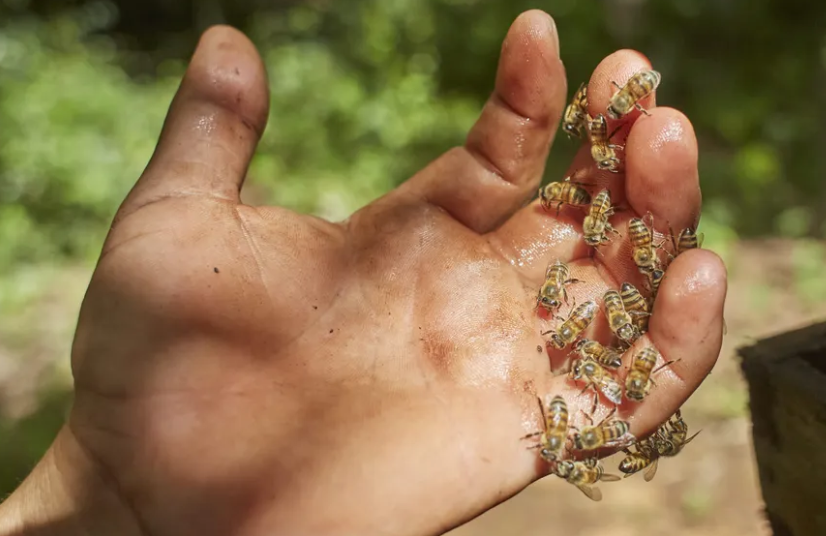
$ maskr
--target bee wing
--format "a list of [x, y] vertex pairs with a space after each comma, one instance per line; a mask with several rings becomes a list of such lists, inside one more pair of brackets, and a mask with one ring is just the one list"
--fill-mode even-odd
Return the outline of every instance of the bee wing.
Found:
[[637, 438], [632, 434], [630, 432], [626, 432], [625, 434], [613, 440], [606, 443], [605, 447], [618, 448], [625, 448], [635, 443]]
[[598, 381], [600, 390], [610, 401], [616, 405], [620, 405], [622, 401], [622, 387], [614, 378], [606, 374], [601, 377]]
[[650, 482], [654, 477], [657, 471], [658, 465], [658, 458], [653, 460], [653, 462], [646, 469], [643, 475], [645, 481]]
[[585, 486], [587, 485], [576, 484], [577, 488], [590, 499], [597, 502], [602, 500], [602, 494], [600, 489], [595, 487]]
[[697, 236], [697, 247], [700, 248], [702, 247], [702, 244], [704, 240], [704, 233], [698, 233]]
[[607, 473], [603, 473], [600, 479], [600, 480], [604, 482], [610, 482], [622, 480], [619, 476]]

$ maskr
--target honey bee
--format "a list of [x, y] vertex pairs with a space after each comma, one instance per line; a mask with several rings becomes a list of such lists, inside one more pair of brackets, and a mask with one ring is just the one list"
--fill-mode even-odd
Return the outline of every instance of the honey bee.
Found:
[[619, 90], [610, 99], [607, 109], [607, 113], [610, 118], [616, 120], [631, 112], [634, 107], [646, 115], [650, 115], [638, 102], [651, 94], [659, 86], [661, 79], [661, 74], [653, 70], [645, 70], [635, 74], [628, 80], [624, 86], [620, 86], [612, 80], [612, 84]]
[[581, 461], [573, 461], [569, 460], [558, 462], [553, 469], [553, 473], [575, 486], [589, 498], [595, 501], [599, 501], [603, 498], [600, 489], [591, 486], [599, 481], [609, 482], [621, 480], [618, 476], [610, 474], [604, 472], [604, 468], [596, 458], [591, 458]]
[[619, 169], [620, 161], [615, 151], [622, 148], [621, 146], [609, 143], [613, 134], [608, 134], [607, 122], [603, 114], [599, 114], [588, 122], [588, 133], [591, 144], [591, 155], [599, 170], [607, 170], [614, 173], [619, 173]]
[[654, 347], [648, 346], [638, 353], [634, 358], [626, 379], [626, 397], [631, 400], [638, 402], [642, 401], [650, 391], [651, 387], [655, 384], [651, 376], [660, 369], [671, 364], [677, 360], [667, 362], [655, 370], [654, 368], [659, 355], [657, 351]]
[[548, 266], [545, 276], [545, 281], [539, 291], [537, 298], [537, 305], [542, 307], [549, 311], [553, 310], [560, 307], [563, 301], [568, 302], [566, 285], [580, 282], [580, 280], [573, 278], [569, 278], [570, 273], [568, 265], [558, 260], [557, 260]]
[[550, 463], [556, 462], [567, 440], [568, 424], [569, 415], [567, 405], [563, 397], [556, 395], [548, 405], [547, 414], [545, 411], [541, 399], [538, 399], [539, 403], [540, 411], [544, 421], [544, 431], [536, 432], [528, 435], [522, 438], [523, 439], [539, 436], [539, 444], [533, 448], [540, 448], [540, 456], [545, 460]]
[[587, 329], [593, 320], [597, 310], [597, 304], [593, 301], [586, 301], [572, 310], [568, 317], [559, 327], [556, 331], [552, 330], [542, 333], [542, 335], [551, 334], [550, 340], [552, 345], [558, 349], [562, 349], [569, 344], [573, 343], [582, 332]]
[[571, 102], [564, 110], [562, 127], [564, 132], [571, 138], [575, 137], [582, 138], [586, 130], [589, 117], [587, 113], [587, 87], [585, 83], [582, 83], [573, 97]]
[[636, 453], [626, 448], [622, 450], [627, 456], [619, 463], [619, 470], [624, 473], [626, 478], [644, 469], [643, 477], [646, 482], [651, 481], [656, 474], [660, 455], [654, 445], [653, 438], [649, 438], [635, 443]]
[[650, 309], [648, 301], [642, 295], [638, 289], [630, 283], [624, 282], [621, 287], [621, 294], [622, 302], [626, 310], [631, 317], [635, 327], [640, 334], [647, 332], [650, 315]]
[[673, 230], [671, 230], [671, 235], [674, 251], [672, 258], [690, 249], [695, 249], [701, 247], [704, 239], [704, 233], [697, 234], [695, 228], [689, 227], [682, 230], [676, 238], [674, 235]]
[[573, 439], [574, 447], [578, 450], [593, 450], [601, 448], [611, 448], [615, 447], [624, 448], [635, 442], [636, 438], [630, 432], [630, 424], [626, 421], [610, 419], [616, 411], [616, 407], [599, 423], [594, 425], [590, 417], [586, 413], [586, 417], [591, 420], [592, 426], [585, 427], [580, 431], [574, 434]]
[[577, 359], [574, 363], [569, 373], [569, 378], [575, 381], [584, 381], [586, 384], [582, 391], [583, 393], [590, 388], [594, 390], [594, 401], [590, 413], [595, 411], [598, 401], [600, 391], [609, 400], [616, 405], [620, 404], [622, 400], [622, 385], [601, 365], [593, 359]]
[[613, 369], [618, 369], [622, 364], [622, 355], [613, 348], [604, 346], [597, 341], [588, 339], [580, 339], [574, 346], [574, 351], [578, 353], [583, 359], [591, 359], [598, 362], [602, 366]]
[[632, 218], [628, 223], [628, 229], [629, 237], [632, 247], [632, 256], [635, 263], [641, 273], [646, 274], [658, 267], [658, 260], [653, 243], [653, 228], [649, 228], [641, 218]]
[[547, 210], [550, 210], [553, 205], [556, 204], [556, 213], [558, 214], [562, 205], [567, 204], [572, 206], [581, 208], [588, 207], [591, 203], [591, 197], [587, 190], [583, 188], [576, 183], [571, 181], [570, 176], [561, 181], [551, 182], [544, 187], [539, 189], [539, 197], [541, 205]]
[[604, 293], [603, 299], [605, 310], [605, 314], [608, 319], [611, 331], [621, 340], [631, 345], [641, 334], [633, 324], [632, 316], [625, 309], [620, 293], [615, 290], [609, 290]]
[[688, 437], [688, 427], [681, 415], [679, 409], [675, 414], [653, 437], [653, 442], [657, 451], [660, 456], [674, 457], [691, 441], [701, 432], [699, 431], [690, 437]]
[[662, 269], [655, 269], [650, 272], [646, 274], [648, 281], [651, 294], [649, 301], [649, 310], [653, 309], [654, 302], [659, 290], [660, 285], [664, 277], [665, 273]]
[[614, 214], [614, 208], [611, 204], [610, 190], [604, 188], [593, 198], [588, 215], [583, 219], [583, 230], [584, 240], [587, 245], [595, 247], [608, 242], [607, 232], [611, 232], [619, 234], [609, 223], [608, 218]]

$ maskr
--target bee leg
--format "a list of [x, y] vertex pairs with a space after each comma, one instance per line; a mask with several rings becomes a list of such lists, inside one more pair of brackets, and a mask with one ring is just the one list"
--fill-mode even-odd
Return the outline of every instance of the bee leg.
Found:
[[676, 362], [681, 360], [681, 358], [677, 358], [679, 359], [669, 361], [658, 367], [653, 371], [652, 370], [652, 375], [657, 372], [666, 367]]
[[669, 230], [671, 241], [672, 243], [674, 256], [676, 256], [678, 249], [677, 238], [671, 225], [669, 223]]
[[617, 407], [616, 404], [609, 414], [604, 417], [603, 420], [598, 424], [600, 425], [604, 423], [615, 414], [617, 410]]
[[654, 244], [653, 247], [655, 249], [664, 249], [663, 246], [665, 244], [669, 241], [668, 240], [667, 238], [663, 238], [663, 240], [657, 244]]
[[546, 419], [545, 410], [542, 399], [538, 396], [537, 395], [537, 399], [540, 411], [540, 414], [542, 421], [543, 426], [547, 421]]
[[599, 394], [597, 390], [595, 388], [594, 393], [594, 398], [591, 410], [591, 414], [593, 414], [596, 410], [599, 400]]
[[556, 217], [558, 217], [560, 212], [561, 206], [564, 204], [561, 202], [557, 204], [556, 211]]
[[622, 88], [619, 84], [612, 80], [609, 82], [619, 90], [623, 89]]
[[594, 423], [591, 415], [590, 415], [580, 408], [579, 409], [579, 410], [589, 422], [592, 427]]
[[639, 111], [648, 116], [651, 116], [651, 114], [646, 110], [638, 103], [635, 103], [634, 105]]
[[[541, 435], [543, 432], [539, 431], [541, 432], [535, 432], [524, 436], [519, 439], [521, 440], [527, 439]], [[535, 447], [530, 447], [533, 448]]]

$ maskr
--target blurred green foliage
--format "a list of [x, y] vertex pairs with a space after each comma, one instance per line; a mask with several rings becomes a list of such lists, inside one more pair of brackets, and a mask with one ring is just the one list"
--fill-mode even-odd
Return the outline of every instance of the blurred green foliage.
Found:
[[[665, 2], [526, 2], [491, 3], [478, 0], [362, 0], [344, 3], [316, 1], [277, 3], [213, 0], [172, 7], [162, 3], [5, 0], [0, 9], [6, 21], [0, 28], [0, 240], [0, 271], [24, 263], [63, 258], [94, 259], [113, 213], [150, 156], [169, 102], [199, 33], [209, 23], [228, 21], [243, 28], [260, 48], [270, 75], [272, 102], [270, 124], [249, 174], [256, 201], [278, 203], [333, 219], [341, 218], [406, 178], [453, 143], [459, 143], [491, 89], [500, 43], [515, 15], [531, 7], [544, 8], [556, 17], [571, 92], [606, 54], [624, 46], [642, 51], [665, 76], [657, 100], [685, 111], [695, 124], [701, 147], [701, 173], [705, 199], [714, 207], [704, 225], [708, 240], [722, 248], [738, 235], [780, 234], [819, 237], [826, 229], [826, 212], [817, 209], [826, 198], [826, 188], [819, 179], [826, 168], [826, 155], [816, 147], [826, 139], [822, 123], [824, 93], [819, 90], [826, 75], [826, 38], [819, 29], [826, 20], [826, 7], [817, 3], [727, 2], [674, 0]], [[575, 147], [561, 139], [547, 167], [549, 176], [557, 176]]]
[[[532, 6], [544, 8], [556, 17], [572, 91], [603, 57], [617, 48], [630, 47], [644, 52], [664, 75], [658, 102], [683, 109], [695, 123], [702, 149], [701, 168], [705, 199], [714, 206], [706, 233], [721, 248], [737, 234], [821, 235], [826, 221], [817, 204], [826, 199], [826, 188], [818, 179], [826, 167], [826, 157], [816, 147], [826, 136], [820, 128], [822, 92], [812, 91], [806, 100], [791, 97], [819, 87], [826, 74], [826, 40], [817, 29], [826, 16], [826, 8], [817, 4], [732, 1], [609, 2], [488, 3], [477, 0], [362, 0], [355, 2], [196, 2], [188, 9], [132, 2], [5, 2], [6, 23], [0, 29], [0, 269], [55, 258], [93, 259], [115, 209], [149, 158], [169, 101], [199, 32], [209, 23], [228, 20], [242, 27], [259, 46], [269, 71], [272, 101], [270, 124], [250, 171], [255, 199], [339, 219], [411, 175], [448, 146], [459, 143], [490, 91], [501, 41], [515, 15]], [[548, 165], [548, 175], [558, 176], [574, 146], [563, 139]], [[156, 30], [135, 24], [156, 12], [170, 15]]]

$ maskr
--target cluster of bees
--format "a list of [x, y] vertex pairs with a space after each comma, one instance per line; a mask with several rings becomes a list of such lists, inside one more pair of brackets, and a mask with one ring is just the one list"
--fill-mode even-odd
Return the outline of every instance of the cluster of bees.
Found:
[[[621, 383], [615, 375], [621, 367], [623, 354], [646, 332], [658, 290], [668, 264], [679, 254], [702, 245], [702, 237], [692, 228], [683, 229], [679, 234], [670, 233], [671, 251], [665, 249], [666, 239], [655, 245], [653, 219], [648, 226], [644, 218], [634, 218], [628, 221], [627, 234], [631, 243], [633, 261], [647, 281], [647, 297], [630, 282], [624, 282], [619, 290], [610, 289], [602, 296], [602, 307], [614, 339], [611, 346], [581, 336], [597, 316], [600, 308], [594, 299], [574, 306], [557, 328], [543, 333], [550, 336], [545, 345], [558, 351], [570, 347], [574, 357], [567, 378], [595, 392], [591, 414], [596, 410], [600, 393], [616, 406], [603, 420], [595, 424], [590, 414], [584, 413], [591, 425], [578, 429], [569, 423], [568, 407], [563, 397], [555, 395], [546, 408], [540, 397], [539, 404], [545, 428], [521, 439], [538, 438], [538, 444], [531, 446], [550, 466], [551, 473], [574, 485], [592, 500], [601, 501], [602, 495], [595, 483], [621, 480], [618, 476], [606, 473], [596, 455], [598, 449], [620, 449], [626, 454], [618, 469], [628, 477], [642, 470], [646, 482], [654, 478], [660, 457], [676, 456], [697, 434], [688, 437], [688, 427], [678, 410], [648, 438], [640, 440], [630, 433], [630, 422], [612, 418], [624, 398], [634, 403], [641, 403], [656, 384], [652, 376], [674, 361], [655, 367], [661, 356], [653, 346], [645, 346], [632, 357], [625, 381]], [[593, 196], [580, 184], [568, 177], [562, 181], [550, 183], [539, 191], [541, 204], [547, 211], [555, 208], [557, 215], [564, 204], [586, 211], [582, 226], [584, 243], [595, 248], [611, 241], [611, 235], [622, 235], [608, 221], [615, 211], [609, 189], [603, 189]], [[563, 115], [562, 128], [570, 136], [587, 137], [591, 147], [591, 155], [598, 169], [619, 172], [621, 161], [617, 154], [622, 147], [610, 143], [606, 117], [601, 113], [594, 118], [588, 113], [587, 88], [583, 83]], [[617, 90], [610, 100], [606, 112], [611, 119], [620, 120], [635, 109], [648, 113], [639, 103], [658, 87], [661, 77], [656, 70], [637, 72], [623, 87], [615, 83]], [[569, 266], [557, 259], [548, 267], [536, 301], [537, 306], [552, 315], [568, 302], [567, 286], [581, 281], [571, 278]], [[583, 460], [562, 459], [563, 448], [570, 452], [570, 443], [576, 451], [587, 453]], [[569, 428], [575, 432], [569, 438]]]

